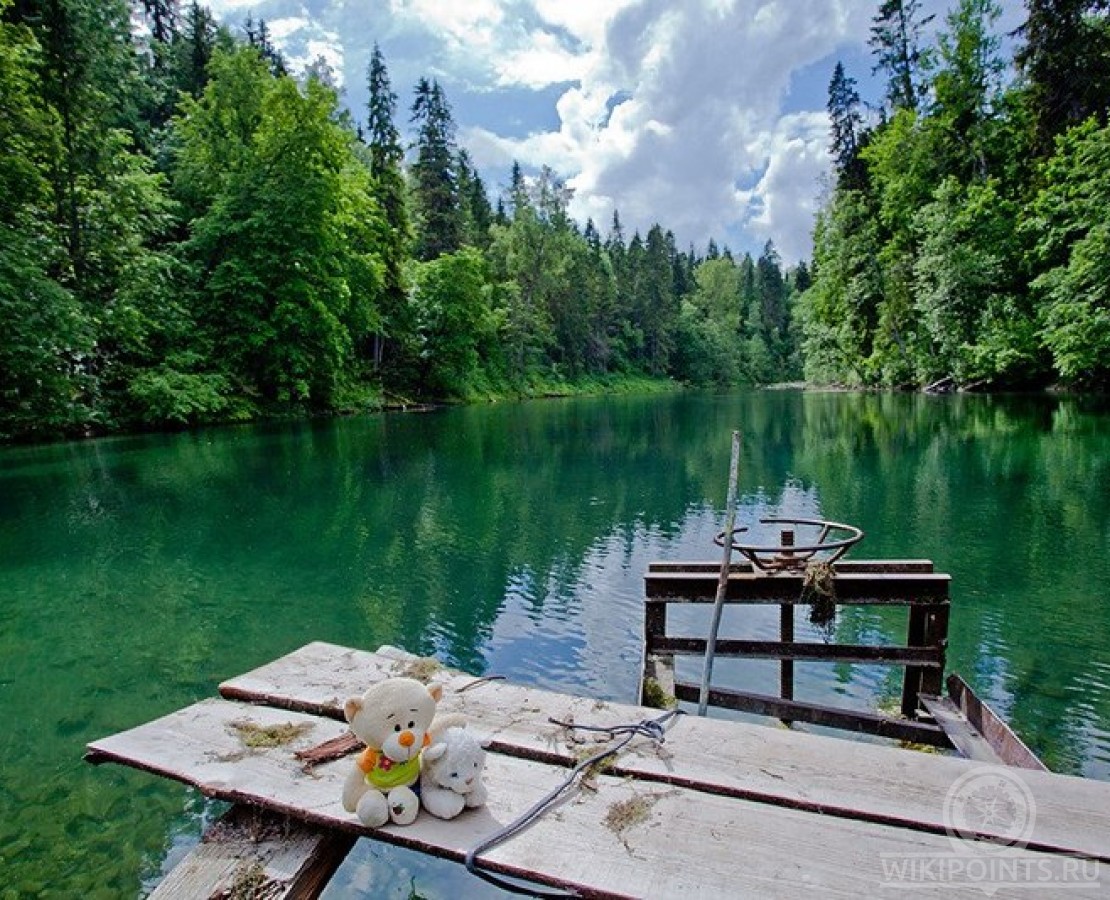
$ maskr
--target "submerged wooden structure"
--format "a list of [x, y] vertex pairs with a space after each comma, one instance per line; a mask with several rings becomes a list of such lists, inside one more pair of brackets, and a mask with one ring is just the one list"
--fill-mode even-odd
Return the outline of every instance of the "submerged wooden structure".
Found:
[[[880, 892], [902, 861], [952, 856], [944, 803], [953, 785], [976, 770], [974, 761], [767, 727], [685, 715], [671, 721], [663, 744], [639, 736], [602, 772], [596, 772], [555, 810], [480, 858], [483, 869], [592, 897], [793, 896], [803, 892], [852, 897]], [[155, 897], [231, 896], [231, 884], [253, 877], [260, 896], [315, 896], [357, 836], [366, 836], [461, 862], [468, 850], [518, 816], [564, 777], [572, 764], [603, 739], [550, 721], [609, 727], [657, 716], [659, 711], [487, 680], [441, 669], [430, 674], [446, 688], [441, 710], [466, 714], [474, 730], [491, 740], [487, 769], [490, 803], [448, 822], [422, 814], [413, 825], [366, 829], [340, 806], [341, 784], [352, 762], [349, 756], [306, 768], [302, 753], [348, 735], [341, 710], [344, 699], [380, 679], [414, 672], [415, 658], [389, 647], [373, 653], [314, 642], [263, 667], [224, 682], [217, 697], [88, 745], [90, 761], [122, 763], [193, 785], [208, 796], [235, 803], [226, 841], [215, 834], [167, 878]], [[1023, 771], [1020, 778], [1037, 813], [1020, 852], [1038, 866], [1110, 863], [1110, 785], [1045, 772]], [[981, 883], [914, 884], [926, 895], [983, 896]], [[974, 834], [981, 841], [1009, 840], [1004, 824], [983, 821]], [[1075, 896], [1106, 896], [1096, 880], [1068, 885]], [[251, 734], [273, 735], [273, 741], [248, 741]]]

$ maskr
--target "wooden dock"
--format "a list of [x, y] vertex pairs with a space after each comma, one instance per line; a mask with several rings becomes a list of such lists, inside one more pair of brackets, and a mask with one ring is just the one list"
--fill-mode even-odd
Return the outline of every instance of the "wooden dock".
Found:
[[[945, 800], [953, 785], [982, 765], [973, 761], [685, 714], [671, 721], [663, 744], [638, 736], [603, 773], [594, 774], [553, 811], [479, 860], [490, 871], [594, 897], [795, 896], [804, 891], [846, 897], [881, 893], [906, 860], [948, 859], [963, 846], [970, 857], [999, 851], [993, 844], [951, 839], [946, 832]], [[446, 687], [440, 710], [467, 715], [475, 732], [492, 740], [487, 767], [488, 805], [446, 822], [422, 813], [413, 825], [366, 829], [340, 806], [341, 785], [353, 761], [345, 757], [308, 769], [294, 754], [348, 734], [341, 703], [377, 680], [408, 672], [415, 658], [389, 647], [371, 653], [316, 642], [220, 686], [221, 695], [88, 746], [90, 761], [121, 763], [193, 785], [206, 795], [287, 818], [317, 864], [300, 888], [295, 866], [261, 867], [275, 891], [263, 896], [314, 896], [356, 836], [365, 836], [461, 862], [471, 848], [513, 820], [562, 780], [587, 749], [603, 747], [598, 738], [548, 721], [610, 727], [656, 717], [660, 711], [566, 695], [440, 669], [432, 677]], [[1034, 820], [1019, 852], [1045, 872], [1084, 862], [1087, 876], [1102, 868], [1104, 881], [1069, 884], [1069, 896], [1107, 896], [1110, 876], [1110, 784], [1021, 769]], [[175, 871], [174, 896], [217, 896], [236, 875], [225, 856], [203, 869], [210, 881], [202, 889]], [[981, 882], [894, 884], [928, 896], [983, 896]], [[283, 725], [292, 739], [274, 746], [249, 746], [243, 735]], [[1009, 838], [1005, 826], [983, 821], [976, 830], [983, 837]]]

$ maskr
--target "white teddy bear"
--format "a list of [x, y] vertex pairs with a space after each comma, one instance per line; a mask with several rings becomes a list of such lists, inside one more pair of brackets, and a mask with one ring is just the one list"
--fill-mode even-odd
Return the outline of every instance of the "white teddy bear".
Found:
[[353, 733], [367, 745], [350, 771], [344, 785], [342, 799], [344, 809], [357, 814], [360, 821], [368, 827], [378, 827], [391, 821], [400, 825], [410, 824], [417, 816], [421, 803], [413, 789], [420, 777], [421, 754], [438, 736], [440, 729], [449, 727], [455, 717], [436, 718], [436, 706], [442, 695], [442, 687], [438, 685], [427, 686], [410, 678], [392, 678], [374, 685], [361, 697], [348, 699], [344, 706], [344, 713]]
[[478, 807], [484, 805], [488, 796], [482, 777], [485, 760], [485, 751], [482, 744], [463, 727], [450, 727], [439, 736], [433, 744], [424, 750], [420, 780], [420, 793], [422, 806], [434, 816], [444, 819], [454, 818], [466, 807]]

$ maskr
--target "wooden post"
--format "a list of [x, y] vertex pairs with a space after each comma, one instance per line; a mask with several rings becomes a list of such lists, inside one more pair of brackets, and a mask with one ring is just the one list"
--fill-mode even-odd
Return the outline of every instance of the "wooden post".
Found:
[[[921, 688], [922, 668], [914, 666], [907, 666], [904, 678], [901, 711], [906, 718], [916, 719], [918, 707], [918, 698]], [[907, 639], [907, 645], [913, 647], [924, 646], [925, 639], [926, 612], [919, 606], [912, 604], [909, 608], [909, 615]]]
[[[795, 638], [794, 619], [794, 605], [790, 603], [782, 603], [780, 607], [780, 641], [785, 644], [793, 643]], [[794, 663], [792, 659], [783, 658], [780, 663], [780, 695], [782, 699], [792, 700], [794, 696]], [[793, 530], [782, 530], [781, 535], [781, 547], [794, 547], [795, 537]], [[790, 551], [784, 550], [782, 555], [788, 557], [792, 555]]]
[[941, 662], [940, 667], [921, 670], [920, 679], [920, 692], [936, 696], [941, 695], [946, 652], [950, 607], [946, 604], [926, 612], [923, 639], [923, 644], [937, 648]]
[[647, 601], [645, 609], [644, 633], [645, 653], [649, 655], [654, 653], [657, 640], [666, 635], [667, 609], [667, 602], [658, 601]]

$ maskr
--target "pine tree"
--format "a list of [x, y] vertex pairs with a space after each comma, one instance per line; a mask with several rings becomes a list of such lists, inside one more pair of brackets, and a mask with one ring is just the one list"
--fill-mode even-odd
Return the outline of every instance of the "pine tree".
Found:
[[192, 0], [183, 18], [180, 36], [175, 45], [176, 68], [176, 82], [178, 89], [195, 98], [200, 98], [208, 81], [207, 68], [217, 45], [217, 26], [211, 12], [196, 0]]
[[838, 61], [829, 85], [827, 108], [830, 120], [830, 149], [838, 179], [838, 184], [846, 188], [862, 188], [866, 179], [866, 169], [859, 155], [862, 137], [863, 119], [860, 109], [860, 100], [855, 80], [847, 76], [842, 63]]
[[458, 152], [457, 163], [457, 179], [462, 221], [462, 239], [464, 243], [484, 249], [488, 247], [490, 238], [489, 230], [493, 220], [493, 211], [486, 193], [484, 182], [471, 162], [469, 153], [463, 149]]
[[922, 29], [934, 19], [932, 14], [919, 19], [920, 0], [883, 0], [873, 21], [869, 42], [877, 61], [873, 71], [884, 71], [887, 77], [887, 102], [892, 110], [906, 109], [916, 111], [925, 92], [921, 77], [922, 69], [928, 66], [928, 54], [920, 48]]
[[527, 198], [526, 193], [527, 189], [525, 180], [522, 169], [518, 161], [514, 160], [510, 171], [509, 205], [513, 212], [514, 217], [518, 207], [527, 204]]
[[1110, 102], [1110, 27], [1105, 0], [1027, 0], [1028, 17], [1017, 33], [1026, 41], [1017, 51], [1015, 60], [1028, 83], [1028, 100], [1034, 120], [1035, 144], [1041, 156], [1050, 153], [1055, 135], [1095, 114], [1104, 122]]
[[455, 127], [448, 102], [438, 81], [421, 78], [416, 87], [411, 120], [418, 128], [416, 161], [412, 168], [414, 179], [414, 197], [418, 223], [416, 246], [416, 257], [426, 261], [457, 250], [461, 245], [461, 221], [454, 136]]
[[288, 69], [283, 56], [273, 43], [265, 19], [260, 18], [256, 24], [249, 13], [244, 25], [244, 32], [248, 45], [257, 49], [268, 65], [272, 74], [276, 77], [288, 75]]
[[162, 45], [169, 45], [172, 41], [177, 32], [179, 9], [179, 0], [141, 0], [144, 12], [150, 27], [152, 40]]
[[415, 332], [415, 321], [407, 301], [408, 287], [404, 274], [411, 234], [402, 169], [403, 150], [394, 120], [397, 98], [392, 89], [385, 61], [379, 46], [374, 44], [368, 71], [369, 100], [368, 105], [368, 137], [375, 196], [381, 208], [388, 227], [383, 248], [383, 261], [385, 268], [382, 304], [382, 330], [374, 339], [372, 357], [375, 367], [380, 368], [391, 344], [398, 353]]

